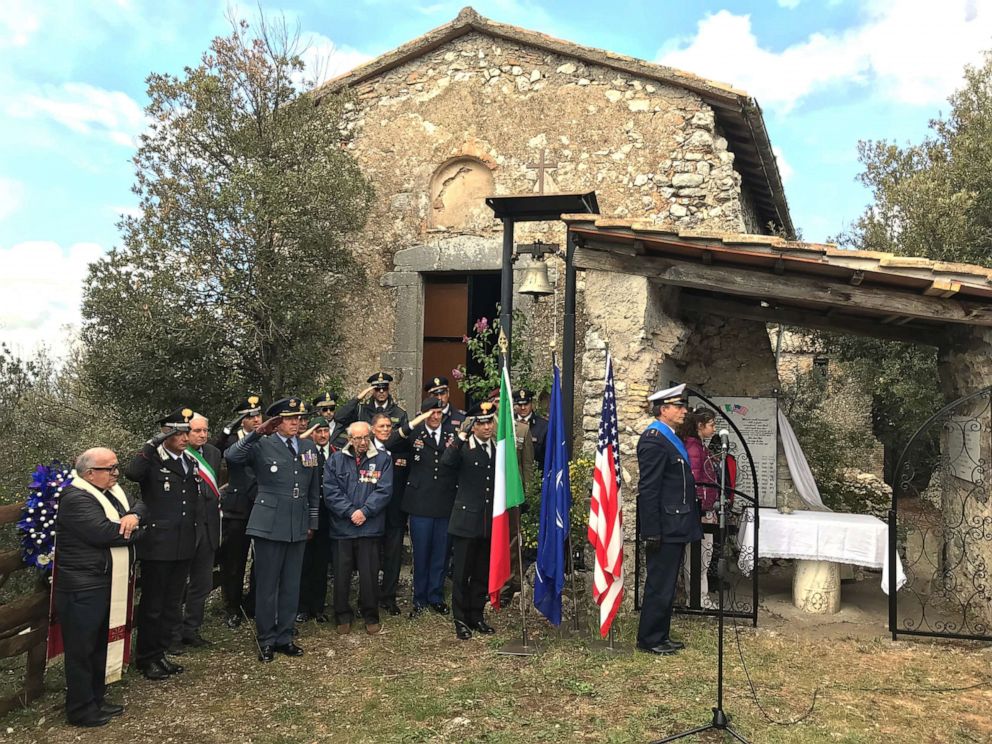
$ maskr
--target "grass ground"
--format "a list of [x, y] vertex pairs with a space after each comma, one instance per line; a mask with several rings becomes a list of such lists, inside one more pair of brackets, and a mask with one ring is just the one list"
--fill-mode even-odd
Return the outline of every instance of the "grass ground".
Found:
[[[382, 635], [369, 638], [363, 631], [339, 638], [331, 626], [309, 623], [301, 629], [299, 642], [308, 652], [298, 660], [279, 656], [273, 664], [258, 664], [250, 631], [224, 629], [214, 615], [204, 633], [217, 644], [181, 657], [187, 671], [162, 683], [148, 682], [132, 671], [108, 696], [127, 705], [126, 715], [100, 730], [82, 730], [66, 726], [61, 712], [61, 670], [51, 668], [45, 697], [0, 721], [0, 740], [7, 742], [251, 742], [276, 744], [282, 742], [644, 742], [709, 721], [716, 689], [716, 624], [706, 619], [675, 621], [688, 648], [675, 657], [657, 658], [639, 653], [613, 658], [582, 640], [561, 639], [547, 631], [543, 653], [527, 658], [500, 655], [496, 649], [519, 636], [518, 616], [505, 611], [489, 619], [500, 631], [491, 638], [457, 642], [450, 621], [435, 615], [418, 619], [386, 618]], [[740, 643], [762, 707], [772, 719], [786, 721], [803, 716], [816, 694], [814, 711], [794, 726], [768, 722], [751, 698], [732, 626], [728, 630], [725, 707], [737, 728], [753, 742], [992, 742], [992, 650], [987, 645], [836, 638], [821, 640], [769, 630], [740, 629]], [[625, 618], [622, 634], [628, 645], [637, 616]], [[548, 626], [532, 617], [533, 628]]]

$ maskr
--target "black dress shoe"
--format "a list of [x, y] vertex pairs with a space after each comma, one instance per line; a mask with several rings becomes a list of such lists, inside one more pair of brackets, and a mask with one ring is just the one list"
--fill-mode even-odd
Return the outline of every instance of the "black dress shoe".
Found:
[[141, 665], [139, 668], [145, 678], [155, 681], [167, 679], [170, 675], [169, 671], [158, 661], [152, 661]]
[[228, 628], [232, 629], [236, 629], [241, 625], [242, 621], [241, 615], [237, 614], [229, 614], [225, 620], [225, 624]]
[[380, 604], [380, 607], [385, 610], [389, 615], [393, 616], [397, 616], [401, 614], [401, 610], [395, 601], [391, 602], [387, 602]]
[[174, 656], [180, 656], [185, 655], [186, 651], [181, 641], [177, 641], [170, 645], [166, 652]]
[[496, 630], [491, 626], [487, 624], [484, 620], [480, 620], [476, 622], [471, 624], [471, 628], [484, 634], [488, 635], [495, 634]]
[[317, 623], [322, 624], [330, 622], [329, 616], [325, 612], [321, 612], [314, 615], [313, 618]]
[[166, 670], [170, 674], [178, 674], [184, 672], [184, 667], [171, 661], [166, 657], [163, 656], [159, 661], [160, 666]]
[[682, 642], [671, 638], [667, 641], [667, 645], [677, 650], [681, 650], [685, 648], [685, 644]]
[[104, 701], [98, 704], [98, 707], [100, 714], [113, 717], [123, 715], [125, 706]]
[[427, 612], [427, 608], [423, 606], [414, 606], [409, 615], [409, 619], [415, 619]]
[[636, 648], [641, 651], [658, 655], [674, 655], [679, 649], [667, 642], [664, 643], [651, 647], [638, 643]]
[[261, 647], [259, 653], [259, 660], [264, 663], [271, 662], [274, 660], [274, 650], [272, 645], [266, 645]]
[[447, 604], [443, 602], [431, 603], [430, 605], [431, 609], [438, 614], [443, 615], [449, 615], [449, 609]]
[[309, 621], [311, 617], [308, 612], [298, 612], [295, 619], [296, 623], [304, 623]]
[[75, 719], [69, 719], [68, 723], [73, 726], [90, 728], [103, 726], [110, 722], [112, 715], [99, 712], [86, 717]]
[[456, 621], [455, 623], [456, 635], [459, 640], [468, 640], [472, 638], [472, 633], [470, 628], [464, 623]]
[[183, 639], [182, 643], [185, 645], [198, 648], [203, 647], [207, 647], [213, 645], [212, 642], [204, 638], [198, 633], [197, 633], [189, 637]]
[[298, 657], [304, 655], [304, 650], [291, 641], [289, 644], [279, 645], [273, 647], [274, 651], [292, 657]]

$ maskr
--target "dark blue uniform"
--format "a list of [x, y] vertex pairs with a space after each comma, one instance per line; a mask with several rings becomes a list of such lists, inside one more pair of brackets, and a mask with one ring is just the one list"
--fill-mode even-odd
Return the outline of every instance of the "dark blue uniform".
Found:
[[695, 492], [695, 482], [687, 458], [657, 428], [649, 428], [641, 436], [636, 449], [640, 474], [638, 489], [637, 505], [641, 540], [646, 541], [647, 574], [637, 639], [638, 646], [652, 648], [668, 643], [678, 571], [686, 543], [702, 539], [701, 518]]

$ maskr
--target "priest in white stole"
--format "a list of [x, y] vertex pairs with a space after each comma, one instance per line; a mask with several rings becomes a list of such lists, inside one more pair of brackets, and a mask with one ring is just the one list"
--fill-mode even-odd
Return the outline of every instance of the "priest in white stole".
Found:
[[140, 525], [145, 515], [145, 505], [139, 501], [132, 501], [117, 483], [120, 471], [117, 455], [109, 449], [96, 448], [85, 451], [77, 460], [73, 480], [62, 491], [56, 525], [56, 576], [54, 590], [55, 605], [63, 636], [66, 679], [66, 716], [70, 724], [88, 727], [105, 725], [112, 717], [123, 713], [123, 706], [112, 704], [105, 699], [106, 683], [119, 680], [125, 660], [131, 599], [129, 591], [133, 557], [132, 543], [142, 535]]

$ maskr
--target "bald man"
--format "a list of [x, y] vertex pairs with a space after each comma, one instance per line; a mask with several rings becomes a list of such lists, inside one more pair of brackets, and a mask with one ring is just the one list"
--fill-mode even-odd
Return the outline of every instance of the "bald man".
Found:
[[123, 707], [105, 700], [106, 678], [112, 666], [119, 677], [123, 648], [115, 648], [116, 657], [108, 665], [108, 641], [112, 592], [127, 601], [130, 568], [133, 564], [133, 543], [140, 535], [139, 524], [145, 520], [146, 508], [141, 501], [132, 501], [117, 484], [120, 468], [116, 453], [104, 447], [86, 450], [77, 460], [74, 479], [61, 492], [56, 530], [58, 550], [54, 601], [63, 636], [65, 655], [66, 698], [65, 709], [68, 722], [75, 726], [92, 727], [105, 725], [112, 717], [123, 714]]

